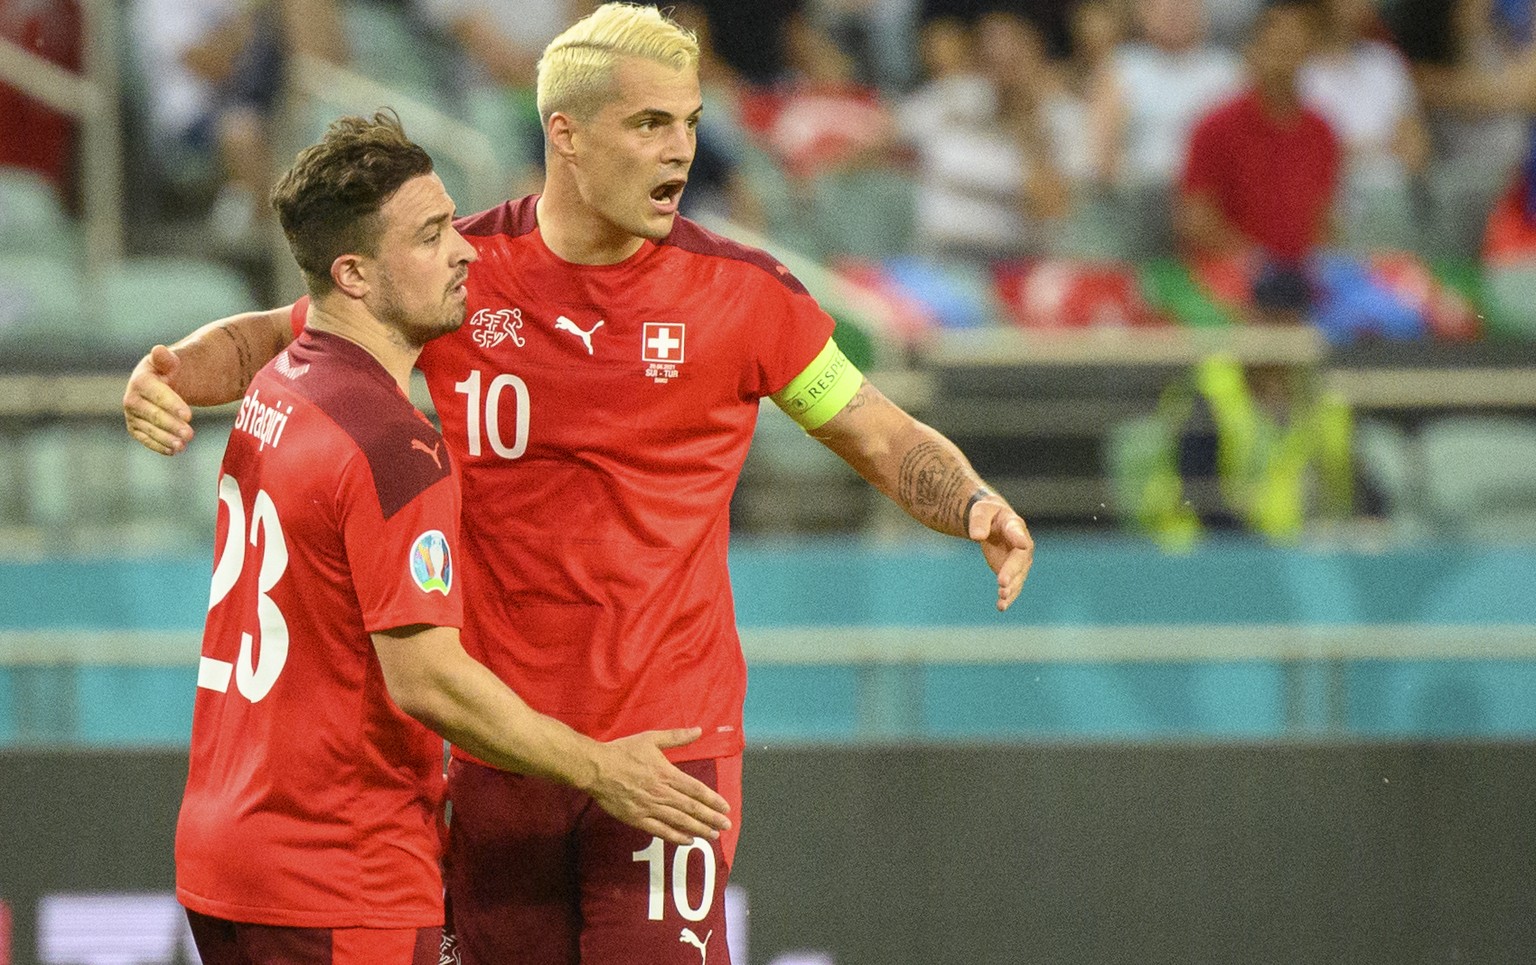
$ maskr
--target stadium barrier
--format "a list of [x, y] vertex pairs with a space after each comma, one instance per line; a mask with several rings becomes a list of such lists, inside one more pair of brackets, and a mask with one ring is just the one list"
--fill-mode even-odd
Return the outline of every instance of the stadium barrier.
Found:
[[[1536, 780], [1536, 747], [1528, 743], [1323, 743], [1289, 743], [751, 747], [746, 758], [743, 834], [733, 875], [737, 965], [1021, 965], [1293, 965], [1304, 962], [1400, 965], [1405, 962], [1522, 962], [1536, 945], [1529, 881], [1536, 872], [1536, 825], [1526, 815]], [[174, 901], [171, 842], [186, 762], [184, 750], [0, 750], [0, 900], [15, 910], [13, 965], [178, 965], [191, 961]]]
[[[1193, 740], [1525, 738], [1536, 734], [1536, 605], [1536, 549], [1471, 547], [1368, 552], [1334, 549], [1280, 551], [1241, 541], [1213, 542], [1186, 556], [1171, 557], [1134, 541], [1047, 539], [1022, 597], [1007, 615], [991, 608], [991, 576], [969, 546], [937, 539], [882, 546], [840, 541], [740, 545], [732, 554], [734, 592], [751, 674], [746, 720], [749, 738], [766, 742], [921, 740]], [[185, 745], [211, 561], [197, 557], [0, 562], [0, 746], [37, 743], [128, 746]]]

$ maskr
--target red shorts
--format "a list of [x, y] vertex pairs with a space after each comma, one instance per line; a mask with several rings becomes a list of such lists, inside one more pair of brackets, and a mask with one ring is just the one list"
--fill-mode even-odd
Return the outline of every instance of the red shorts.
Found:
[[305, 928], [239, 923], [187, 911], [188, 917], [200, 958], [205, 965], [439, 965], [443, 931], [438, 926], [403, 929], [348, 928]]
[[453, 809], [444, 871], [448, 900], [445, 952], [455, 947], [462, 965], [633, 965], [638, 962], [731, 965], [725, 934], [725, 893], [740, 818], [741, 755], [679, 763], [678, 767], [721, 793], [731, 803], [732, 832], [712, 842], [697, 837], [692, 845], [678, 847], [615, 820], [581, 792], [538, 778], [515, 775], [454, 758], [448, 769], [448, 794]]

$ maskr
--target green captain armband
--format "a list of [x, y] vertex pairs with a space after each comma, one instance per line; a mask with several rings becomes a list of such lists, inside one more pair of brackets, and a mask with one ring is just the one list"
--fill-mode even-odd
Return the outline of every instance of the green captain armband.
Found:
[[863, 382], [862, 374], [830, 338], [822, 351], [803, 371], [784, 388], [770, 397], [782, 410], [807, 431], [819, 428], [844, 408], [857, 392]]

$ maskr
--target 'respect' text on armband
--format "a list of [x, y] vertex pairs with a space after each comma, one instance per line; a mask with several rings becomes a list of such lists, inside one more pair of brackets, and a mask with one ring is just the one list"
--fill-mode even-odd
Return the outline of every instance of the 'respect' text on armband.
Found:
[[824, 348], [803, 372], [772, 397], [782, 410], [807, 431], [819, 428], [844, 408], [857, 392], [863, 381], [862, 374], [836, 345], [835, 341], [829, 339]]

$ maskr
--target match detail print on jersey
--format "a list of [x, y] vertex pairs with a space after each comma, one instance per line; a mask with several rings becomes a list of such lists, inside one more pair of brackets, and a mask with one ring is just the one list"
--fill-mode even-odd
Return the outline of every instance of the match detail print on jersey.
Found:
[[844, 408], [857, 392], [863, 380], [862, 374], [841, 351], [834, 341], [830, 339], [815, 359], [783, 389], [771, 396], [783, 411], [808, 431], [819, 428]]

